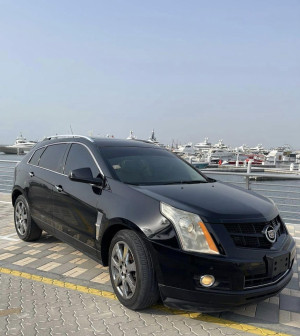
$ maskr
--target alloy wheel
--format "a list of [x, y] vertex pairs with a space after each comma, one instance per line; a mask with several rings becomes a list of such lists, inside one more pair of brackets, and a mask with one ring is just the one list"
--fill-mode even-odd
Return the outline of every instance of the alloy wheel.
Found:
[[130, 299], [134, 294], [136, 290], [137, 276], [136, 268], [136, 264], [134, 259], [133, 254], [126, 242], [118, 241], [114, 246], [112, 251], [111, 258], [111, 271], [113, 279], [112, 279], [116, 288], [120, 294], [124, 299]]
[[27, 210], [25, 204], [22, 202], [24, 201], [19, 201], [16, 206], [15, 209], [15, 217], [16, 227], [17, 229], [19, 234], [23, 236], [24, 235], [25, 235], [27, 228]]

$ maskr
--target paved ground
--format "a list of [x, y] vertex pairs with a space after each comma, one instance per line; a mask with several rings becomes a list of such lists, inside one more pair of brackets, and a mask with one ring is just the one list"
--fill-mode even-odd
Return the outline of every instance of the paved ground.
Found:
[[[0, 194], [0, 335], [131, 335], [248, 335], [252, 334], [264, 335], [279, 334], [300, 335], [300, 304], [299, 269], [297, 261], [294, 266], [295, 274], [288, 286], [278, 295], [256, 305], [252, 305], [229, 312], [211, 315], [193, 314], [166, 309], [161, 306], [139, 312], [134, 312], [124, 308], [114, 297], [110, 283], [108, 270], [79, 252], [49, 235], [44, 234], [41, 240], [35, 243], [26, 243], [18, 239], [14, 231], [12, 209], [6, 195]], [[296, 237], [298, 258], [300, 260], [300, 228], [289, 226], [289, 230]]]

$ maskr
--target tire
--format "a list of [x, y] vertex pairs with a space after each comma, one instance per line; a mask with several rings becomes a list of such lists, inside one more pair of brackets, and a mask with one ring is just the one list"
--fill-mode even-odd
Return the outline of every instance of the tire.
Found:
[[14, 206], [14, 218], [15, 228], [19, 238], [25, 241], [33, 241], [38, 239], [41, 237], [42, 231], [36, 224], [31, 217], [30, 209], [28, 203], [26, 199], [23, 195], [19, 195], [17, 199]]
[[120, 230], [113, 238], [110, 245], [109, 254], [109, 269], [111, 281], [113, 287], [116, 295], [121, 303], [125, 306], [133, 310], [139, 310], [144, 309], [156, 303], [159, 297], [158, 287], [150, 254], [145, 244], [140, 236], [136, 232], [129, 230]]

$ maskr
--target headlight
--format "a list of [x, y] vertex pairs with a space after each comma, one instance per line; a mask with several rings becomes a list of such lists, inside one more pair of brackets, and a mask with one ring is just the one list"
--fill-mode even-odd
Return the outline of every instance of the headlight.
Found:
[[168, 219], [172, 222], [178, 235], [183, 249], [189, 251], [194, 251], [203, 253], [220, 254], [214, 242], [205, 225], [202, 221], [198, 215], [175, 208], [165, 203], [160, 202], [161, 213]]

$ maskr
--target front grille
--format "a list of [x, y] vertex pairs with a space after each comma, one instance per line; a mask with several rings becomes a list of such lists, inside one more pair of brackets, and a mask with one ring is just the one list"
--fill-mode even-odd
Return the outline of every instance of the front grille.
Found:
[[225, 228], [226, 228], [236, 246], [240, 247], [257, 248], [267, 249], [272, 247], [273, 243], [269, 242], [266, 237], [262, 232], [264, 228], [268, 225], [275, 227], [279, 224], [279, 228], [277, 232], [277, 239], [281, 234], [285, 233], [285, 229], [283, 224], [279, 216], [278, 216], [271, 221], [260, 223], [233, 223], [225, 224]]

